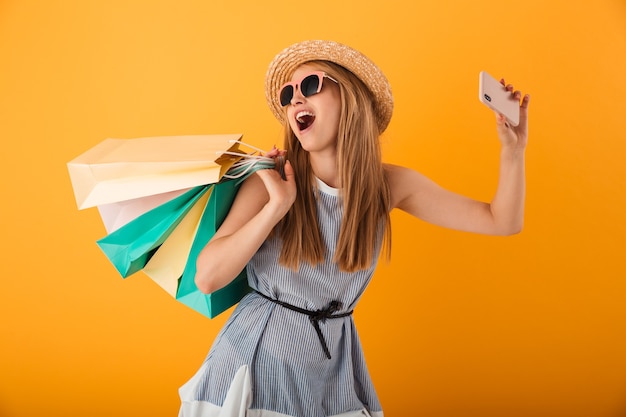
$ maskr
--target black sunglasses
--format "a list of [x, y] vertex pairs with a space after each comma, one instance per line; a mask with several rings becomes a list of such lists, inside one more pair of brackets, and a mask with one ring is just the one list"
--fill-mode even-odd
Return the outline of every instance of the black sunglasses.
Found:
[[282, 107], [287, 106], [292, 100], [295, 90], [299, 86], [301, 94], [305, 97], [309, 97], [320, 92], [322, 88], [323, 79], [328, 78], [337, 84], [337, 81], [322, 71], [316, 71], [306, 75], [300, 80], [296, 82], [289, 82], [284, 84], [281, 88], [279, 94], [279, 99]]

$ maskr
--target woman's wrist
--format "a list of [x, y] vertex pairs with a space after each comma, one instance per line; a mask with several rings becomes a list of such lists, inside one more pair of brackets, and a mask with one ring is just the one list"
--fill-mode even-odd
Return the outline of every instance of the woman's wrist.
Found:
[[501, 157], [506, 158], [523, 158], [525, 154], [526, 146], [517, 144], [502, 144], [501, 149]]

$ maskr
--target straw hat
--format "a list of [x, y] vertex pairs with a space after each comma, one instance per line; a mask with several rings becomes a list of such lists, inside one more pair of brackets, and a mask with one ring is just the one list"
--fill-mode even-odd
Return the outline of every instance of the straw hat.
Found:
[[361, 53], [345, 45], [333, 41], [313, 40], [297, 43], [288, 47], [278, 54], [270, 64], [266, 75], [265, 88], [266, 98], [271, 110], [280, 122], [284, 122], [284, 114], [278, 98], [279, 89], [288, 81], [297, 67], [309, 61], [318, 60], [323, 60], [332, 62], [342, 66], [350, 71], [363, 81], [373, 95], [375, 103], [374, 108], [376, 114], [378, 127], [381, 134], [389, 124], [393, 110], [393, 98], [390, 85], [384, 74], [371, 60]]

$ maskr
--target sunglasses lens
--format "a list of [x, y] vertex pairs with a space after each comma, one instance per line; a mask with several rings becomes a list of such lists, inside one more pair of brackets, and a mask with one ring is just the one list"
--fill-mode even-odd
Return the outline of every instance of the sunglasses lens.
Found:
[[293, 97], [294, 87], [291, 85], [286, 85], [280, 92], [280, 102], [283, 107], [288, 105]]
[[318, 93], [320, 84], [320, 77], [314, 74], [305, 77], [301, 82], [300, 87], [301, 92], [303, 96], [308, 97]]

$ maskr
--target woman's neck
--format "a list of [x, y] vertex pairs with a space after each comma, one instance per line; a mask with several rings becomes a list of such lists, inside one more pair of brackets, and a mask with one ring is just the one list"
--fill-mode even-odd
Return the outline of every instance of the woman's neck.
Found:
[[319, 154], [311, 153], [310, 156], [310, 161], [313, 172], [315, 176], [329, 186], [335, 188], [341, 188], [340, 179], [335, 156], [323, 156]]

